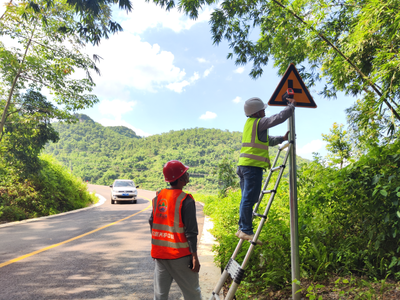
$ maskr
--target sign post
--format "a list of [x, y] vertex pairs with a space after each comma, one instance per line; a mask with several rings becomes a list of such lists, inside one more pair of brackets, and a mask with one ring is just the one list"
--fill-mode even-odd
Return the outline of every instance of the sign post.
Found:
[[[299, 253], [298, 222], [297, 188], [297, 176], [296, 153], [295, 112], [289, 119], [288, 130], [290, 132], [289, 141], [293, 143], [289, 157], [289, 168], [290, 222], [291, 252], [292, 291], [292, 300], [300, 300], [301, 294], [296, 292], [300, 289], [299, 285], [295, 283], [295, 280], [300, 280]], [[296, 107], [315, 108], [317, 107], [307, 88], [303, 82], [294, 64], [290, 64], [279, 84], [268, 103], [271, 106], [287, 106], [287, 102], [282, 97], [288, 89], [291, 89], [291, 93], [294, 92], [294, 98], [296, 102]]]
[[289, 156], [289, 183], [290, 217], [290, 226], [291, 248], [291, 260], [292, 282], [292, 300], [300, 300], [300, 293], [296, 293], [301, 287], [295, 283], [295, 279], [300, 281], [299, 253], [298, 225], [298, 216], [297, 193], [297, 176], [296, 153], [296, 145], [295, 122], [295, 114], [293, 111], [293, 115], [289, 118], [288, 129], [290, 132], [290, 141], [294, 141]]

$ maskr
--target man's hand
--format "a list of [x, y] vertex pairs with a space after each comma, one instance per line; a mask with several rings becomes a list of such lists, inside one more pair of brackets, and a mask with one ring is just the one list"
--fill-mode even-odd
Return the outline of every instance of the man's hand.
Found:
[[283, 141], [287, 141], [288, 140], [288, 136], [290, 131], [287, 131], [285, 135], [283, 137]]
[[194, 272], [198, 273], [200, 269], [200, 263], [197, 255], [197, 251], [196, 253], [192, 253], [192, 259], [193, 265], [192, 272]]
[[287, 98], [285, 99], [291, 103], [291, 104], [295, 105], [296, 103], [295, 99], [293, 98]]

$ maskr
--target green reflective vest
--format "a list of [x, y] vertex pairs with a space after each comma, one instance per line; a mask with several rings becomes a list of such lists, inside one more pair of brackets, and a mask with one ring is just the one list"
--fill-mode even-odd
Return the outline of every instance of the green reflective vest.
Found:
[[267, 135], [267, 142], [263, 142], [258, 139], [257, 129], [258, 129], [259, 118], [248, 118], [245, 124], [243, 132], [242, 141], [242, 146], [239, 159], [238, 166], [251, 166], [260, 167], [264, 169], [270, 168], [270, 164], [268, 148], [269, 147], [268, 134]]

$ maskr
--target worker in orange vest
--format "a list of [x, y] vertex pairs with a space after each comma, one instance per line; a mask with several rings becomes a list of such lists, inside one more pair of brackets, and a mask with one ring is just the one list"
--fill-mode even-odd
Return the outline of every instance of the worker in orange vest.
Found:
[[199, 283], [199, 277], [200, 263], [197, 254], [197, 239], [198, 231], [195, 202], [192, 196], [182, 191], [183, 188], [189, 181], [188, 167], [175, 159], [166, 163], [163, 169], [165, 181], [170, 183], [170, 187], [159, 191], [153, 201], [153, 209], [149, 221], [151, 229], [152, 239], [151, 255], [155, 261], [154, 288], [154, 300], [167, 300], [172, 280], [175, 280], [182, 292], [185, 300], [201, 300], [201, 293]]

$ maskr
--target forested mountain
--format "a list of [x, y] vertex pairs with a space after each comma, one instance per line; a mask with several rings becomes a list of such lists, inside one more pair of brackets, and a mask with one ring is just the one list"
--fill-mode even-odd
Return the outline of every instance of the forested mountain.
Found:
[[135, 132], [128, 128], [123, 126], [109, 126], [111, 127], [106, 127], [120, 134], [130, 138], [142, 138], [139, 136], [137, 136]]
[[[237, 161], [241, 145], [241, 132], [232, 132], [215, 129], [196, 128], [173, 131], [144, 138], [138, 137], [135, 132], [125, 127], [105, 127], [95, 122], [85, 115], [79, 115], [79, 122], [71, 124], [63, 123], [54, 123], [53, 127], [59, 132], [60, 139], [58, 143], [51, 143], [46, 146], [45, 153], [51, 154], [72, 170], [73, 174], [79, 176], [84, 180], [95, 184], [110, 185], [114, 179], [120, 178], [133, 179], [141, 188], [155, 190], [166, 186], [163, 180], [162, 167], [168, 161], [174, 159], [180, 160], [190, 168], [191, 181], [187, 190], [211, 193], [218, 191], [217, 169], [222, 158], [227, 157], [233, 164]], [[270, 151], [271, 158], [276, 154], [277, 148], [273, 147]], [[298, 165], [306, 161], [299, 157]]]

